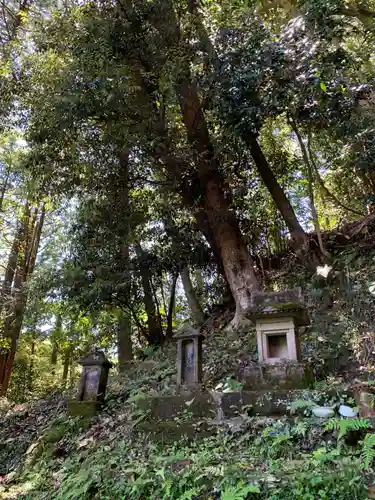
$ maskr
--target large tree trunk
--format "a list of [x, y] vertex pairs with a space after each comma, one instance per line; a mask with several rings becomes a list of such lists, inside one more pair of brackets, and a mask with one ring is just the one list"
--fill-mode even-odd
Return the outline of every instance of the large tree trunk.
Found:
[[181, 111], [189, 141], [196, 151], [197, 155], [196, 164], [206, 211], [211, 229], [218, 247], [227, 279], [236, 303], [236, 313], [234, 321], [234, 327], [238, 324], [241, 317], [249, 308], [251, 304], [251, 292], [260, 288], [254, 269], [254, 263], [247, 249], [235, 215], [230, 209], [229, 202], [229, 194], [224, 191], [224, 183], [219, 170], [219, 165], [216, 159], [201, 106], [196, 86], [191, 80], [189, 72], [185, 71], [176, 87], [177, 94], [180, 102]]
[[117, 332], [118, 361], [120, 373], [125, 371], [127, 362], [132, 361], [133, 357], [133, 352], [131, 336], [131, 320], [130, 315], [126, 312], [121, 312], [118, 323]]
[[[262, 179], [266, 187], [269, 191], [278, 209], [282, 215], [285, 221], [297, 248], [307, 246], [308, 238], [299, 223], [292, 207], [284, 192], [269, 166], [255, 136], [251, 136], [244, 138], [250, 148], [252, 156]], [[215, 70], [219, 70], [220, 62], [213, 45], [204, 26], [202, 18], [198, 8], [198, 2], [195, 0], [188, 0], [188, 9], [191, 15], [196, 31], [198, 37], [210, 63]]]
[[284, 191], [278, 182], [269, 165], [255, 136], [253, 135], [246, 138], [254, 161], [263, 182], [271, 195], [289, 230], [296, 250], [305, 247], [308, 242], [308, 237], [299, 223], [291, 204], [286, 196]]
[[191, 281], [189, 270], [188, 266], [185, 266], [181, 272], [181, 277], [184, 289], [185, 294], [191, 311], [194, 322], [198, 326], [202, 325], [204, 321], [204, 314], [201, 306], [198, 299]]
[[160, 345], [163, 341], [163, 335], [159, 319], [157, 315], [156, 307], [153, 298], [153, 291], [150, 282], [150, 277], [147, 262], [146, 255], [139, 243], [136, 243], [135, 247], [143, 289], [145, 310], [147, 315], [148, 333], [148, 342], [153, 345]]
[[19, 257], [19, 253], [21, 245], [25, 240], [27, 235], [30, 212], [29, 203], [26, 201], [24, 208], [22, 218], [19, 222], [9, 255], [7, 265], [5, 270], [4, 277], [1, 287], [1, 296], [0, 311], [4, 303], [6, 303], [6, 299], [11, 297], [12, 286]]
[[2, 353], [0, 361], [0, 396], [4, 396], [8, 389], [18, 342], [21, 331], [25, 309], [26, 309], [27, 297], [25, 286], [28, 279], [34, 271], [45, 215], [44, 203], [39, 220], [37, 220], [36, 209], [31, 219], [31, 228], [29, 223], [23, 239], [24, 251], [19, 260], [14, 281], [14, 290], [12, 294], [13, 298], [11, 308], [5, 319], [3, 329], [3, 337], [9, 339], [10, 344], [6, 351]]
[[[120, 207], [120, 210], [124, 217], [120, 226], [118, 235], [122, 241], [120, 248], [120, 256], [122, 279], [125, 286], [123, 289], [123, 296], [126, 304], [130, 304], [130, 283], [129, 260], [129, 235], [130, 231], [129, 220], [130, 209], [129, 204], [129, 164], [130, 148], [125, 148], [118, 154], [120, 166], [117, 180], [119, 188], [116, 194], [116, 206]], [[121, 373], [125, 370], [127, 362], [133, 360], [133, 353], [131, 335], [131, 316], [130, 312], [121, 310], [120, 313], [117, 328], [117, 346], [119, 370]]]

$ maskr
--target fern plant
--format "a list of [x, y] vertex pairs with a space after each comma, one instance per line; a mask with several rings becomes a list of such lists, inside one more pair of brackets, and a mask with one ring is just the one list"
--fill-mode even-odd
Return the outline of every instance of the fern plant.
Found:
[[231, 486], [227, 487], [222, 491], [221, 496], [221, 500], [245, 500], [250, 493], [260, 494], [260, 490], [258, 486], [251, 484], [246, 485], [242, 482], [235, 486]]
[[303, 410], [303, 414], [307, 416], [311, 413], [311, 409], [317, 405], [312, 401], [300, 399], [297, 399], [292, 402], [290, 406], [290, 411], [292, 415], [296, 413], [299, 410]]
[[369, 433], [367, 433], [362, 443], [362, 447], [361, 456], [365, 469], [369, 468], [375, 458], [375, 434]]
[[368, 430], [371, 426], [368, 420], [363, 418], [342, 419], [336, 418], [332, 418], [327, 422], [325, 426], [325, 430], [328, 431], [338, 430], [338, 440], [344, 438], [349, 432], [353, 431]]

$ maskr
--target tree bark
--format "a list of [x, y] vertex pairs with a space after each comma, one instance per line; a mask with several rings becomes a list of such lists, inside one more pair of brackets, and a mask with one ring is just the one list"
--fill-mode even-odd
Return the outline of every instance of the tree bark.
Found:
[[284, 220], [290, 232], [293, 243], [296, 250], [307, 245], [308, 241], [308, 237], [299, 223], [292, 206], [272, 171], [255, 136], [252, 135], [246, 138], [255, 164], [262, 180], [268, 190]]
[[294, 132], [295, 132], [300, 148], [302, 155], [303, 161], [305, 165], [307, 172], [308, 190], [310, 205], [311, 214], [315, 229], [318, 241], [319, 246], [322, 256], [328, 257], [329, 255], [327, 251], [325, 250], [322, 238], [321, 233], [318, 215], [316, 209], [314, 197], [314, 191], [312, 170], [307, 150], [305, 145], [300, 134], [295, 120], [291, 117], [290, 123]]
[[135, 243], [135, 247], [143, 289], [145, 310], [147, 315], [148, 333], [148, 342], [153, 345], [160, 345], [163, 341], [163, 334], [161, 330], [160, 322], [157, 316], [156, 307], [153, 298], [153, 291], [150, 282], [150, 278], [147, 265], [145, 253], [139, 243]]
[[197, 295], [198, 299], [202, 297], [203, 296], [204, 288], [204, 283], [202, 275], [202, 269], [198, 268], [197, 267], [194, 271], [195, 281], [196, 279]]
[[173, 334], [173, 320], [175, 312], [176, 287], [178, 278], [178, 271], [173, 274], [171, 290], [167, 316], [167, 323], [166, 336], [167, 338], [171, 338]]
[[[297, 247], [307, 246], [308, 238], [300, 225], [292, 207], [284, 192], [273, 173], [263, 153], [255, 136], [251, 136], [244, 138], [250, 149], [253, 158], [263, 182], [270, 193], [276, 205], [283, 217], [291, 234], [292, 239]], [[188, 0], [188, 9], [192, 17], [195, 28], [203, 49], [207, 54], [209, 61], [214, 69], [219, 70], [219, 58], [203, 24], [202, 18], [198, 8], [197, 0]]]
[[197, 153], [196, 165], [209, 224], [219, 249], [226, 277], [236, 303], [236, 314], [232, 326], [237, 326], [241, 318], [251, 305], [251, 292], [260, 289], [254, 268], [254, 263], [247, 249], [235, 215], [230, 209], [229, 196], [224, 190], [224, 184], [210, 139], [204, 115], [200, 103], [196, 85], [191, 81], [190, 74], [186, 69], [175, 89], [179, 99], [182, 116], [190, 143]]
[[69, 347], [67, 348], [66, 348], [64, 352], [63, 363], [63, 369], [62, 380], [65, 385], [66, 383], [68, 378], [70, 361], [71, 355], [71, 348]]
[[52, 346], [51, 359], [51, 363], [52, 365], [56, 365], [57, 364], [58, 356], [58, 346], [57, 342], [53, 342]]
[[0, 214], [3, 210], [3, 204], [6, 191], [8, 184], [10, 173], [10, 167], [7, 171], [3, 184], [1, 187], [0, 194]]
[[12, 286], [19, 256], [20, 248], [23, 241], [25, 240], [27, 232], [27, 227], [29, 220], [30, 215], [30, 211], [28, 202], [26, 202], [24, 208], [22, 218], [18, 225], [18, 226], [12, 245], [8, 259], [3, 281], [1, 288], [1, 302], [0, 306], [2, 306], [7, 296], [10, 297], [11, 293]]
[[204, 315], [203, 311], [196, 294], [190, 278], [189, 268], [186, 265], [181, 272], [181, 277], [184, 289], [185, 295], [187, 299], [192, 316], [194, 321], [197, 326], [201, 326], [204, 321]]
[[51, 358], [51, 362], [52, 366], [57, 364], [58, 354], [58, 341], [61, 340], [62, 328], [62, 318], [60, 314], [56, 314], [56, 321], [54, 330], [52, 336], [52, 345]]
[[119, 372], [122, 373], [126, 370], [126, 363], [133, 359], [133, 352], [131, 334], [131, 319], [129, 314], [121, 311], [118, 323], [117, 332], [118, 361], [119, 367]]
[[23, 239], [24, 251], [18, 260], [17, 269], [14, 281], [14, 286], [12, 305], [5, 319], [2, 336], [9, 339], [10, 345], [6, 352], [2, 354], [0, 361], [0, 396], [4, 396], [8, 388], [12, 371], [14, 359], [21, 330], [27, 302], [27, 294], [25, 286], [28, 279], [34, 271], [44, 220], [45, 212], [43, 203], [42, 212], [38, 221], [36, 209], [31, 219], [31, 229], [30, 224], [26, 224], [26, 230], [23, 234]]

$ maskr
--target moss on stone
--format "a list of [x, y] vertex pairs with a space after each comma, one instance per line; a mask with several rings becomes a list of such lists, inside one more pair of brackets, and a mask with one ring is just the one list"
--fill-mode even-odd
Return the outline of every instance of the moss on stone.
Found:
[[96, 413], [100, 410], [101, 406], [100, 402], [94, 401], [84, 401], [70, 400], [68, 403], [68, 413], [72, 416], [79, 416], [83, 417], [90, 418], [96, 415]]
[[136, 430], [147, 433], [152, 440], [159, 442], [171, 443], [172, 442], [179, 441], [183, 438], [187, 438], [188, 440], [199, 439], [203, 439], [216, 433], [216, 428], [208, 425], [204, 422], [190, 421], [192, 422], [178, 422], [168, 420], [170, 421], [144, 421], [136, 425]]

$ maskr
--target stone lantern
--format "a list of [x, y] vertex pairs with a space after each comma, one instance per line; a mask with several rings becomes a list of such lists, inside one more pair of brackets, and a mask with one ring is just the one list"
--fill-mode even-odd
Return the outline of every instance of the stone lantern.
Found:
[[174, 336], [178, 343], [177, 364], [177, 385], [192, 387], [199, 385], [202, 381], [202, 344], [204, 337], [199, 330], [194, 328], [191, 325], [187, 324]]
[[109, 371], [113, 364], [107, 359], [102, 351], [95, 351], [80, 359], [78, 363], [82, 365], [82, 372], [79, 385], [77, 397], [78, 401], [96, 401], [100, 403], [104, 403]]
[[298, 362], [300, 361], [300, 345], [298, 331], [298, 327], [310, 324], [308, 318], [303, 302], [301, 290], [297, 289], [272, 293], [259, 293], [253, 294], [252, 301], [252, 309], [251, 317], [256, 326], [259, 362], [273, 364], [278, 363], [284, 360]]

